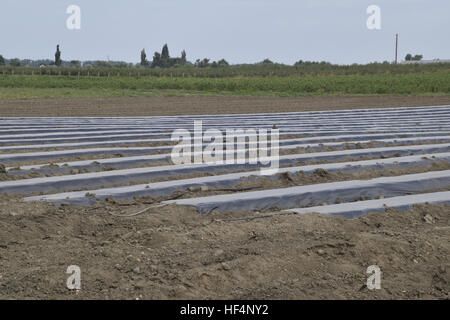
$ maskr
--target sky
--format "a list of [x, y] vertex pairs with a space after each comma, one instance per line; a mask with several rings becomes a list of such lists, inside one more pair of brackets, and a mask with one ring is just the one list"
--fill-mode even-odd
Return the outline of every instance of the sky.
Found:
[[[450, 59], [450, 0], [217, 0], [38, 0], [0, 0], [0, 54], [7, 58], [54, 59], [56, 44], [60, 44], [63, 60], [108, 60], [138, 62], [142, 48], [146, 49], [148, 59], [167, 42], [171, 56], [180, 56], [182, 49], [186, 50], [188, 60], [193, 61], [199, 58], [209, 58], [213, 60], [224, 58], [231, 63], [255, 63], [267, 58], [280, 63], [292, 64], [299, 60], [326, 61], [339, 64], [366, 63], [376, 61], [394, 61], [395, 34], [399, 33], [399, 58], [403, 59], [407, 53], [423, 54], [424, 59]], [[377, 5], [381, 11], [381, 30], [369, 30], [366, 23], [370, 15], [366, 11], [369, 5]], [[65, 12], [70, 5], [77, 5], [81, 10], [81, 28], [73, 30], [67, 28], [66, 22], [70, 15]]]

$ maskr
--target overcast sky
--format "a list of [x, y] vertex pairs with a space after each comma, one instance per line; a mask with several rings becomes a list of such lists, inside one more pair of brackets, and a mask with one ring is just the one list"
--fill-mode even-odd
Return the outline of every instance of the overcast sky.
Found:
[[[291, 64], [299, 60], [328, 61], [341, 64], [364, 63], [375, 61], [394, 60], [394, 35], [399, 32], [400, 42], [399, 56], [403, 59], [407, 53], [423, 54], [425, 59], [450, 59], [450, 0], [209, 0], [38, 0], [0, 0], [0, 54], [8, 58], [54, 58], [55, 45], [60, 43], [63, 60], [121, 60], [138, 63], [140, 56], [140, 49], [145, 48], [150, 61], [154, 51], [160, 51], [163, 44], [168, 43], [171, 56], [179, 56], [182, 50], [186, 49], [188, 60], [193, 61], [198, 58], [225, 59], [232, 63], [253, 63], [268, 58], [274, 61]], [[81, 30], [69, 30], [66, 26], [67, 15], [66, 10], [69, 5], [78, 5], [81, 9]], [[369, 30], [365, 24], [369, 16], [366, 12], [368, 5], [378, 5], [381, 9], [381, 30]]]

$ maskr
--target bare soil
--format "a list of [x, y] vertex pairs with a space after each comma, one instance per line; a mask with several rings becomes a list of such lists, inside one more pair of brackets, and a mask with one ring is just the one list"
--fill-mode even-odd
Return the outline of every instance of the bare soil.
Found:
[[[0, 298], [41, 299], [200, 299], [213, 298], [254, 299], [258, 298], [291, 299], [329, 298], [334, 299], [449, 299], [450, 286], [449, 239], [450, 206], [420, 205], [409, 211], [389, 210], [385, 213], [373, 213], [353, 220], [337, 217], [328, 217], [315, 214], [277, 216], [251, 220], [224, 220], [256, 214], [244, 212], [229, 215], [217, 214], [202, 216], [191, 208], [169, 206], [153, 209], [135, 217], [118, 217], [111, 215], [132, 213], [148, 207], [148, 203], [127, 202], [115, 203], [103, 202], [91, 207], [56, 207], [40, 203], [25, 203], [18, 199], [2, 197], [0, 204]], [[82, 289], [77, 292], [66, 289], [67, 269], [71, 265], [78, 265], [81, 269]], [[382, 269], [381, 290], [370, 290], [366, 287], [367, 267], [376, 264]]]
[[[316, 214], [298, 215], [277, 215], [256, 219], [237, 219], [258, 215], [258, 212], [236, 212], [229, 214], [200, 215], [193, 208], [170, 206], [154, 208], [133, 217], [115, 216], [135, 213], [152, 205], [155, 199], [138, 199], [130, 201], [104, 201], [88, 207], [54, 206], [49, 204], [23, 202], [19, 196], [0, 195], [0, 299], [199, 299], [218, 298], [229, 299], [450, 299], [450, 206], [424, 204], [405, 212], [388, 209], [386, 213], [372, 213], [353, 220]], [[15, 116], [127, 116], [267, 112], [321, 110], [379, 107], [417, 106], [450, 104], [450, 97], [374, 96], [282, 98], [188, 96], [172, 97], [98, 99], [0, 100], [0, 117]], [[81, 267], [81, 291], [71, 291], [66, 288], [67, 268], [70, 264]], [[370, 290], [366, 287], [367, 267], [376, 264], [382, 269], [381, 290]], [[271, 183], [291, 184], [289, 177]], [[316, 177], [325, 181], [340, 177]]]
[[61, 116], [146, 116], [167, 115], [243, 113], [292, 112], [319, 110], [333, 110], [344, 109], [413, 106], [427, 106], [450, 105], [450, 96], [403, 96], [379, 95], [377, 96], [336, 96], [285, 98], [254, 97], [210, 96], [155, 97], [129, 98], [93, 98], [61, 99], [6, 99], [0, 100], [0, 117], [23, 116], [52, 116], [56, 117]]

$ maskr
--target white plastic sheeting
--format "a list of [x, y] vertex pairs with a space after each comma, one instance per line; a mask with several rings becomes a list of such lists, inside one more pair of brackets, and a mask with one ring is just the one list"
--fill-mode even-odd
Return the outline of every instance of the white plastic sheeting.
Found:
[[[72, 143], [83, 142], [95, 142], [123, 140], [130, 140], [141, 139], [147, 142], [166, 143], [172, 142], [170, 138], [153, 138], [151, 134], [139, 134], [107, 135], [101, 135], [91, 134], [86, 136], [64, 137], [53, 137], [10, 139], [0, 139], [0, 146], [27, 144], [33, 143], [34, 144]], [[409, 132], [403, 133], [387, 133], [352, 135], [326, 135], [314, 137], [287, 139], [283, 136], [289, 136], [300, 135], [300, 133], [295, 131], [289, 131], [280, 136], [280, 143], [286, 143], [289, 141], [295, 141], [303, 143], [332, 142], [337, 141], [362, 140], [391, 139], [397, 138], [416, 137], [445, 136], [450, 135], [450, 131]]]
[[[381, 156], [385, 157], [392, 156], [399, 156], [411, 154], [440, 153], [450, 151], [450, 144], [432, 144], [428, 145], [412, 145], [391, 147], [334, 151], [284, 155], [279, 157], [279, 165], [287, 165], [303, 161], [333, 161], [358, 157], [370, 157]], [[149, 165], [156, 162], [165, 162], [170, 163], [170, 156], [167, 154], [151, 155], [115, 158], [69, 162], [55, 163], [58, 168], [48, 167], [48, 164], [42, 165], [37, 165], [21, 166], [19, 171], [12, 167], [7, 168], [11, 174], [19, 174], [32, 169], [37, 172], [46, 174], [58, 172], [61, 173], [69, 173], [74, 169], [100, 170], [104, 166], [116, 169], [127, 168], [131, 166], [136, 166]], [[246, 164], [202, 164], [194, 166], [197, 168], [206, 168], [212, 172], [217, 172], [220, 170], [249, 170], [261, 167], [259, 164], [251, 165], [248, 160]], [[186, 170], [190, 170], [192, 166], [186, 165], [182, 165]], [[174, 171], [178, 166], [170, 166]], [[47, 153], [36, 153], [40, 156]], [[54, 156], [49, 159], [59, 158]], [[268, 160], [272, 160], [269, 156]]]
[[263, 127], [270, 127], [274, 124], [278, 124], [281, 130], [288, 130], [296, 127], [311, 130], [315, 128], [325, 127], [353, 131], [357, 128], [366, 128], [377, 131], [394, 127], [408, 130], [429, 128], [433, 123], [435, 128], [444, 127], [449, 123], [445, 120], [450, 116], [450, 107], [446, 106], [436, 107], [372, 109], [337, 110], [314, 112], [303, 112], [244, 115], [213, 115], [195, 116], [123, 118], [119, 117], [93, 118], [8, 118], [1, 121], [0, 135], [10, 133], [20, 134], [25, 132], [29, 134], [35, 133], [68, 132], [75, 130], [84, 131], [104, 131], [112, 128], [121, 129], [124, 133], [138, 128], [148, 133], [153, 132], [171, 131], [177, 128], [185, 128], [195, 120], [205, 120], [205, 128], [239, 127], [244, 128], [252, 126]]
[[314, 206], [324, 202], [329, 203], [334, 203], [339, 200], [345, 202], [349, 202], [354, 201], [363, 196], [370, 199], [380, 196], [396, 196], [407, 195], [411, 193], [418, 193], [424, 190], [433, 190], [450, 187], [450, 170], [446, 170], [390, 177], [384, 177], [367, 180], [357, 180], [327, 183], [285, 188], [221, 195], [206, 197], [172, 200], [164, 203], [192, 206], [195, 206], [200, 213], [208, 213], [214, 210], [225, 212], [241, 210], [268, 210], [276, 207], [281, 209]]
[[388, 208], [399, 210], [406, 210], [411, 209], [414, 205], [427, 203], [436, 204], [440, 204], [445, 203], [450, 204], [450, 191], [441, 192], [428, 193], [394, 197], [383, 199], [360, 201], [355, 202], [304, 208], [297, 208], [285, 210], [282, 212], [289, 212], [298, 214], [317, 213], [334, 216], [343, 216], [347, 218], [355, 218], [371, 212], [383, 212]]
[[[56, 204], [68, 203], [80, 205], [93, 203], [98, 199], [104, 199], [111, 196], [117, 199], [130, 199], [140, 196], [158, 196], [167, 195], [177, 190], [184, 189], [191, 187], [209, 186], [214, 187], [232, 187], [248, 179], [253, 179], [259, 175], [259, 171], [251, 171], [237, 173], [187, 179], [175, 180], [121, 187], [99, 189], [90, 191], [91, 194], [95, 194], [95, 197], [85, 197], [86, 192], [70, 192], [25, 198], [28, 201], [33, 201], [42, 200], [52, 202]], [[377, 169], [401, 168], [413, 165], [423, 165], [430, 164], [435, 161], [445, 160], [450, 162], [450, 153], [444, 153], [442, 154], [426, 155], [426, 157], [420, 156], [411, 156], [396, 158], [359, 161], [336, 163], [302, 166], [285, 168], [280, 168], [279, 173], [291, 172], [294, 176], [300, 171], [310, 173], [319, 168], [325, 169], [330, 172], [337, 171], [348, 172], [378, 168]], [[169, 170], [174, 166], [163, 167], [155, 168], [153, 178], [165, 174], [170, 174]], [[94, 178], [85, 179], [88, 188], [95, 182]], [[72, 179], [82, 179], [83, 174], [72, 178]], [[39, 191], [47, 187], [41, 184]], [[39, 183], [36, 183], [32, 185], [36, 188]], [[130, 180], [138, 177], [130, 176]], [[195, 172], [195, 167], [193, 167], [191, 172]], [[183, 169], [183, 166], [179, 166], [178, 169]], [[75, 181], [76, 186], [81, 184]], [[433, 160], [429, 159], [434, 156]], [[72, 186], [73, 182], [69, 181]]]
[[[98, 198], [113, 196], [119, 199], [143, 195], [163, 195], [191, 186], [232, 187], [247, 179], [252, 179], [261, 172], [258, 165], [240, 164], [163, 166], [128, 169], [133, 166], [151, 165], [157, 162], [170, 163], [171, 146], [139, 147], [125, 147], [130, 144], [145, 142], [168, 143], [173, 130], [179, 128], [192, 130], [194, 120], [203, 120], [203, 129], [271, 128], [275, 125], [280, 129], [280, 137], [288, 138], [280, 141], [280, 149], [306, 153], [280, 156], [280, 166], [296, 165], [296, 167], [280, 169], [281, 172], [311, 171], [320, 167], [330, 171], [347, 171], [378, 168], [383, 169], [406, 166], [423, 166], [436, 160], [449, 161], [450, 145], [450, 106], [422, 107], [338, 110], [282, 113], [137, 117], [25, 118], [0, 118], [0, 163], [12, 165], [49, 161], [59, 161], [58, 166], [36, 165], [23, 166], [20, 171], [8, 168], [10, 174], [24, 174], [33, 168], [43, 174], [67, 174], [60, 176], [0, 182], [0, 192], [21, 193], [55, 193], [27, 199], [51, 201], [57, 203], [67, 201], [77, 204], [83, 204], [95, 201], [95, 197], [85, 197], [86, 191], [60, 193], [65, 190], [101, 188], [89, 191], [96, 194]], [[258, 193], [243, 192], [200, 199], [184, 199], [179, 202], [192, 202], [204, 213], [216, 208], [223, 211], [250, 209], [264, 210], [275, 207], [297, 210], [300, 214], [305, 207], [313, 206], [323, 202], [332, 203], [337, 199], [341, 201], [351, 201], [360, 196], [370, 199], [378, 195], [395, 196], [385, 201], [398, 207], [422, 200], [429, 195], [420, 193], [437, 190], [450, 184], [448, 171], [441, 171], [362, 181], [350, 181], [262, 191]], [[331, 214], [342, 214], [349, 217], [366, 212], [361, 203], [375, 210], [383, 201], [372, 200], [319, 207]], [[114, 188], [109, 187], [115, 184], [145, 181], [155, 178], [203, 172], [235, 172], [241, 170], [246, 171], [191, 179], [183, 179]], [[371, 142], [371, 148], [321, 152], [311, 152], [325, 147], [341, 148], [349, 144], [351, 148], [360, 148], [357, 144]], [[102, 170], [104, 166], [120, 170], [68, 175], [73, 169]], [[328, 163], [319, 165], [299, 166], [304, 161], [345, 161], [352, 163]], [[46, 152], [17, 152], [21, 150], [41, 150], [50, 148], [67, 148], [71, 150], [50, 150]], [[86, 157], [92, 160], [61, 162], [66, 158]], [[381, 157], [377, 160], [355, 161], [360, 157]], [[448, 194], [441, 194], [433, 198], [438, 204]], [[114, 157], [107, 159], [91, 159], [103, 154]], [[386, 147], [395, 143], [409, 144], [405, 146]], [[409, 193], [417, 193], [409, 198], [403, 198]], [[301, 138], [292, 139], [291, 135], [300, 135]], [[117, 147], [105, 147], [116, 143]]]
[[[415, 144], [429, 142], [439, 143], [450, 142], [450, 135], [438, 135], [436, 136], [415, 137], [401, 138], [381, 139], [367, 140], [356, 137], [346, 140], [343, 142], [327, 142], [326, 138], [315, 140], [321, 142], [312, 143], [314, 139], [284, 139], [279, 141], [280, 148], [292, 149], [293, 148], [318, 148], [330, 146], [333, 147], [341, 147], [347, 144], [358, 143], [362, 144], [367, 143], [374, 142], [378, 145], [383, 145], [407, 143]], [[97, 142], [98, 141], [71, 143], [45, 144], [19, 145], [15, 146], [4, 146], [0, 147], [0, 151], [27, 150], [57, 148], [72, 148], [95, 147], [114, 145], [122, 145], [146, 143], [151, 143], [156, 142], [151, 140], [135, 139], [133, 140], [117, 140]], [[162, 145], [160, 146], [150, 147], [149, 151], [170, 151], [173, 147], [173, 145]], [[235, 143], [224, 143], [225, 146], [231, 145], [232, 146], [237, 144]], [[297, 143], [302, 141], [302, 144]]]

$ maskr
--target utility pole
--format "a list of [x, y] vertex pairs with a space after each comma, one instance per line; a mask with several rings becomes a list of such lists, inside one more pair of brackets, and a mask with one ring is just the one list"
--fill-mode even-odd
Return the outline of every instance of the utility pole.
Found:
[[395, 64], [399, 63], [398, 62], [398, 32], [396, 35], [395, 53]]

